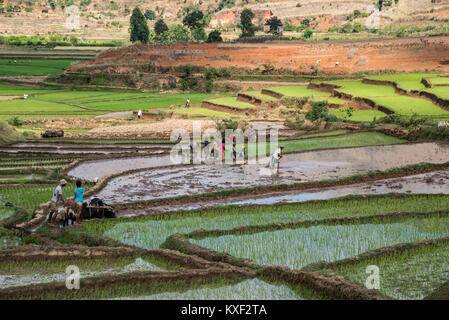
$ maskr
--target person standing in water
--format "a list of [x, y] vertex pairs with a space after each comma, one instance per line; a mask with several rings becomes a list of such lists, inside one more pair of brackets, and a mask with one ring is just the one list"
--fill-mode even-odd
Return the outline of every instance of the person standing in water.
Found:
[[275, 170], [276, 174], [279, 174], [279, 167], [280, 159], [282, 158], [282, 154], [281, 153], [284, 147], [282, 145], [272, 154], [270, 164], [270, 168], [273, 174], [273, 170], [274, 172]]

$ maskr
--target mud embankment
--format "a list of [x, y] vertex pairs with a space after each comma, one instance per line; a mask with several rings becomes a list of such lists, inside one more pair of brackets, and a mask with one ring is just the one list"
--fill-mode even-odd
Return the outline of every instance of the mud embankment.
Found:
[[215, 103], [208, 101], [203, 101], [201, 105], [201, 107], [217, 111], [229, 113], [237, 114], [241, 115], [247, 113], [252, 113], [257, 111], [257, 109], [255, 108], [240, 108], [227, 105], [223, 105]]

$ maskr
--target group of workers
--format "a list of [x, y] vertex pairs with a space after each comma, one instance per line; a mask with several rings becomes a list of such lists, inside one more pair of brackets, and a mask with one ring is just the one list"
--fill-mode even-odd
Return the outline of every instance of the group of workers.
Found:
[[66, 225], [71, 225], [82, 220], [82, 208], [85, 189], [86, 188], [82, 188], [82, 182], [78, 180], [76, 182], [76, 188], [74, 191], [74, 198], [72, 202], [72, 200], [64, 199], [63, 194], [63, 189], [67, 186], [67, 181], [63, 178], [55, 189], [50, 203], [48, 218], [49, 223], [54, 224], [58, 224], [62, 228]]

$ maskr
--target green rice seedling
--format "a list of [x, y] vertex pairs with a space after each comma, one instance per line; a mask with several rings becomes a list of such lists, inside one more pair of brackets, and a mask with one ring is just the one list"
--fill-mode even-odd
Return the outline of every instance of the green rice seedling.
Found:
[[[190, 241], [219, 252], [226, 252], [234, 256], [252, 260], [261, 265], [283, 265], [295, 269], [299, 269], [309, 264], [324, 260], [330, 262], [351, 257], [376, 248], [385, 247], [400, 243], [414, 242], [420, 240], [449, 236], [449, 217], [433, 217], [431, 218], [408, 219], [400, 223], [388, 223], [353, 225], [321, 226], [314, 226], [309, 228], [289, 229], [271, 232], [263, 232], [252, 234], [231, 235]], [[433, 220], [433, 226], [441, 225], [445, 226], [431, 229], [426, 232], [421, 231], [422, 226], [427, 224], [427, 220]], [[413, 221], [413, 227], [406, 223]]]
[[295, 221], [358, 216], [360, 217], [398, 212], [425, 212], [449, 209], [449, 195], [408, 195], [396, 198], [391, 196], [379, 197], [358, 197], [351, 199], [337, 199], [325, 201], [313, 201], [298, 203], [256, 206], [252, 205], [244, 206], [232, 206], [202, 210], [195, 210], [171, 214], [151, 215], [140, 217], [120, 218], [112, 220], [89, 221], [82, 224], [84, 229], [118, 240], [124, 243], [133, 245], [148, 249], [159, 247], [169, 236], [177, 232], [182, 233], [189, 233], [194, 230], [202, 228], [206, 230], [223, 229], [231, 229], [239, 226], [262, 225], [273, 223], [286, 223]]
[[366, 270], [369, 265], [374, 265], [379, 268], [380, 292], [385, 295], [396, 299], [419, 300], [429, 295], [440, 286], [449, 280], [449, 244], [443, 243], [418, 248], [397, 253], [393, 253], [369, 259], [357, 264], [336, 266], [336, 271], [350, 280], [363, 286], [365, 283], [367, 276]]

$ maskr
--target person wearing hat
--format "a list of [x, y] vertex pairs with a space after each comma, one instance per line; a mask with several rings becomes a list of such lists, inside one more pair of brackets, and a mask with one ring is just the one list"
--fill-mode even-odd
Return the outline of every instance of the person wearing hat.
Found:
[[63, 180], [60, 180], [60, 184], [55, 188], [51, 201], [50, 206], [50, 214], [49, 218], [50, 222], [55, 220], [58, 212], [59, 210], [59, 206], [60, 206], [64, 203], [64, 199], [62, 193], [63, 188], [67, 185], [67, 181], [65, 179], [61, 179]]

